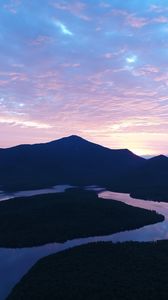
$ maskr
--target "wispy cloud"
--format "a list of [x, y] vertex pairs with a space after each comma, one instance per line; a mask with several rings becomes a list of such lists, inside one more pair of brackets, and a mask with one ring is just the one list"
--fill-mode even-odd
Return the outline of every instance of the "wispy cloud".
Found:
[[27, 120], [21, 120], [21, 118], [13, 117], [14, 116], [8, 117], [0, 116], [0, 123], [3, 124], [8, 124], [12, 126], [16, 126], [27, 127], [38, 129], [48, 129], [53, 127], [51, 125], [40, 122], [33, 121]]
[[40, 46], [45, 45], [49, 43], [52, 43], [54, 40], [54, 38], [50, 36], [46, 35], [40, 35], [38, 36], [36, 37], [38, 38], [33, 39], [28, 42], [29, 45], [36, 46]]
[[129, 13], [128, 11], [119, 9], [112, 9], [112, 15], [120, 17], [122, 17], [124, 21], [124, 23], [132, 27], [137, 28], [141, 28], [150, 23], [150, 20], [144, 17], [140, 17], [138, 16], [134, 13]]
[[164, 6], [153, 4], [151, 4], [149, 8], [149, 12], [150, 11], [158, 13], [164, 13], [168, 11], [168, 7], [166, 5]]
[[60, 21], [56, 20], [55, 22], [54, 20], [54, 23], [60, 30], [62, 34], [70, 36], [73, 36], [73, 33], [69, 30], [65, 24]]
[[7, 2], [3, 5], [4, 9], [5, 9], [11, 13], [14, 14], [16, 14], [18, 9], [21, 4], [21, 0], [8, 0], [10, 1], [5, 1]]
[[130, 25], [132, 27], [137, 28], [141, 28], [149, 24], [150, 22], [150, 20], [146, 18], [142, 17], [137, 17], [134, 15], [127, 15], [126, 19], [126, 23]]
[[86, 6], [86, 4], [82, 2], [78, 1], [71, 1], [71, 3], [68, 1], [59, 2], [57, 1], [52, 3], [53, 7], [54, 7], [59, 10], [67, 11], [71, 14], [85, 21], [89, 21], [92, 19], [89, 16], [84, 13]]

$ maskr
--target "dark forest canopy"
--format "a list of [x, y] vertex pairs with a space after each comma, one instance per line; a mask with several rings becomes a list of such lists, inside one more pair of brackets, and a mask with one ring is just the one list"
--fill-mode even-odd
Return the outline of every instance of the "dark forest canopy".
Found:
[[17, 198], [6, 201], [0, 202], [0, 246], [7, 247], [20, 247], [40, 245], [42, 244], [54, 242], [64, 242], [71, 239], [99, 235], [106, 235], [125, 230], [138, 228], [145, 225], [163, 221], [164, 217], [153, 211], [133, 207], [117, 201], [111, 201], [98, 198], [95, 192], [72, 189], [64, 193], [48, 194], [22, 198]]
[[150, 243], [140, 243], [130, 242], [118, 244], [104, 243], [91, 244], [74, 248], [45, 258], [39, 261], [21, 281], [14, 289], [11, 295], [6, 299], [11, 300], [49, 300], [65, 300], [71, 300], [75, 299], [86, 300], [141, 300], [167, 300], [168, 290], [168, 241], [161, 241]]

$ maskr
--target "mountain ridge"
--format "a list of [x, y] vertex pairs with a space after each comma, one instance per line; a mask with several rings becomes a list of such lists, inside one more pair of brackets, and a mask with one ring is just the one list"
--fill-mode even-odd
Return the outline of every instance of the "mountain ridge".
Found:
[[4, 188], [19, 189], [46, 186], [46, 187], [57, 184], [67, 183], [83, 185], [94, 184], [107, 185], [117, 180], [115, 179], [124, 174], [129, 170], [143, 163], [145, 159], [138, 156], [127, 149], [112, 149], [93, 143], [75, 135], [74, 135], [55, 140], [50, 142], [30, 145], [30, 144], [19, 145], [14, 147], [4, 149], [0, 151], [0, 183]]
[[143, 158], [142, 156], [136, 154], [132, 151], [127, 148], [119, 148], [115, 149], [109, 148], [106, 146], [101, 145], [91, 141], [89, 141], [77, 135], [71, 135], [69, 136], [64, 137], [54, 140], [50, 140], [52, 141], [46, 142], [29, 144], [20, 144], [13, 146], [4, 148], [0, 148], [0, 151], [3, 150], [18, 148], [23, 147], [29, 147], [34, 146], [47, 145], [54, 144], [58, 142], [64, 142], [62, 141], [73, 142], [77, 142], [81, 141], [93, 144], [100, 147], [105, 148], [109, 150], [116, 151], [125, 151], [133, 154], [138, 157], [142, 157]]
[[0, 149], [0, 181], [1, 189], [8, 191], [21, 190], [52, 187], [57, 184], [68, 184], [81, 186], [90, 185], [98, 185], [120, 192], [128, 192], [138, 197], [148, 198], [167, 199], [168, 189], [168, 157], [161, 155], [148, 159], [143, 158], [126, 149], [111, 149], [94, 143], [75, 135], [71, 135], [63, 138], [45, 143], [29, 144], [18, 145], [10, 148]]

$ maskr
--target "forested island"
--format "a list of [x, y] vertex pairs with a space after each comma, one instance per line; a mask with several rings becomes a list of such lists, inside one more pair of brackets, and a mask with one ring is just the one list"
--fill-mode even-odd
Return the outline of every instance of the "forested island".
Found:
[[118, 201], [100, 199], [94, 191], [87, 191], [80, 189], [70, 189], [63, 193], [59, 193], [17, 198], [6, 201], [0, 202], [0, 247], [27, 247], [45, 244], [55, 242], [64, 242], [71, 239], [94, 236], [106, 235], [126, 230], [138, 228], [147, 225], [163, 221], [164, 217], [156, 212], [130, 206]]

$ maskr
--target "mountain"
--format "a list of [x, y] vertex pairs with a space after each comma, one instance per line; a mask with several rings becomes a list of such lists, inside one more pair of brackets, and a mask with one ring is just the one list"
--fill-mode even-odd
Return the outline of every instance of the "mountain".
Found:
[[95, 144], [75, 135], [74, 135], [47, 143], [30, 145], [21, 145], [5, 149], [0, 149], [0, 181], [1, 189], [10, 190], [21, 190], [31, 188], [35, 188], [46, 187], [54, 185], [67, 183], [77, 185], [84, 185], [97, 184], [107, 186], [115, 186], [116, 182], [120, 182], [120, 178], [129, 172], [141, 167], [146, 161], [145, 159], [138, 156], [126, 149], [116, 150], [112, 150], [102, 146]]
[[125, 181], [130, 190], [132, 190], [131, 195], [132, 196], [136, 198], [148, 199], [150, 200], [152, 199], [162, 201], [168, 201], [168, 157], [167, 157], [163, 155], [159, 155], [148, 160], [141, 166], [129, 176], [127, 176], [127, 181]]

